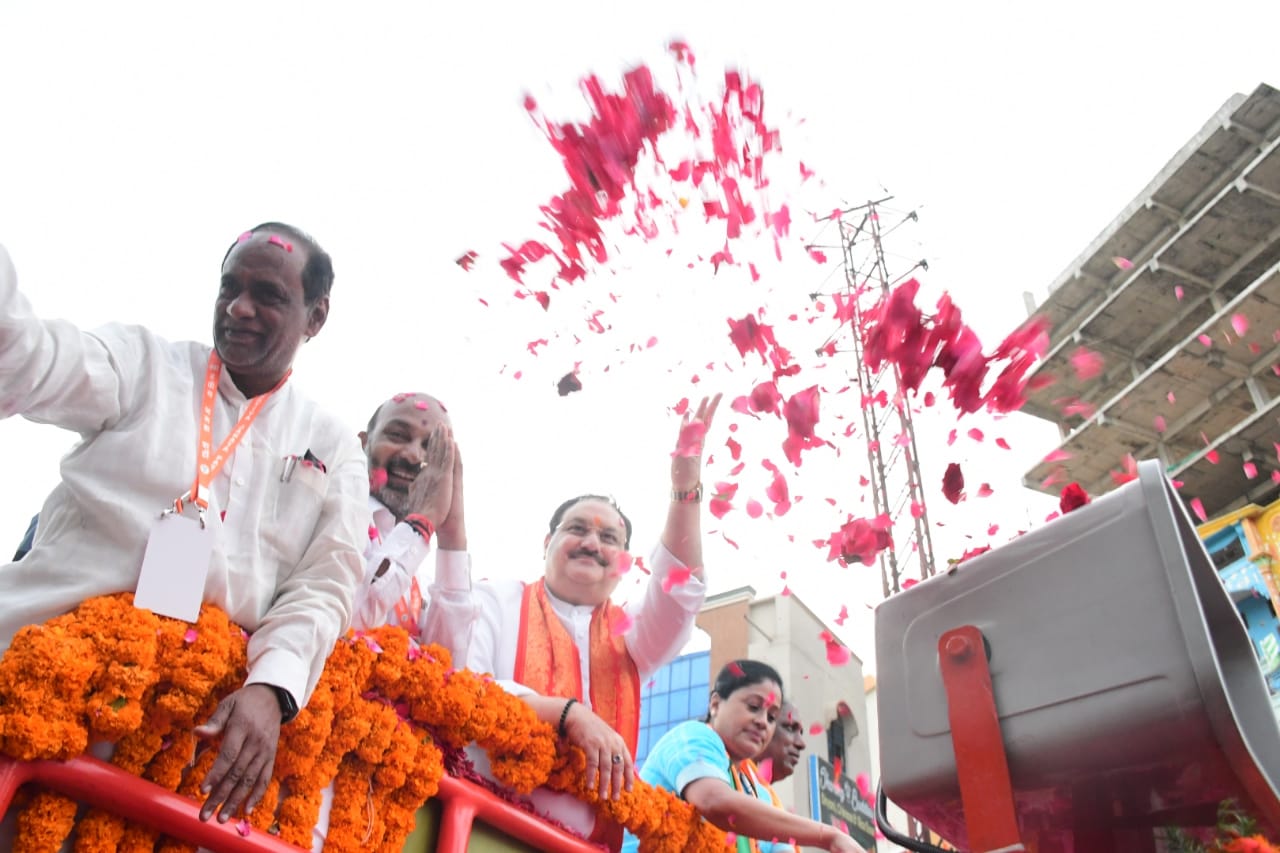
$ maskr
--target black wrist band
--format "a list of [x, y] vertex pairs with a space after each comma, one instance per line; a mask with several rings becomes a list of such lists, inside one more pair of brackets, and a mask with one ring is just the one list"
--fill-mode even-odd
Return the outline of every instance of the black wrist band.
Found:
[[560, 716], [558, 727], [559, 736], [563, 738], [567, 736], [566, 722], [568, 714], [572, 705], [580, 701], [575, 698], [571, 698], [567, 700]]
[[281, 722], [283, 724], [290, 722], [297, 716], [300, 710], [295, 699], [289, 691], [281, 687], [273, 685], [267, 685], [275, 692], [278, 703], [280, 707], [282, 717]]

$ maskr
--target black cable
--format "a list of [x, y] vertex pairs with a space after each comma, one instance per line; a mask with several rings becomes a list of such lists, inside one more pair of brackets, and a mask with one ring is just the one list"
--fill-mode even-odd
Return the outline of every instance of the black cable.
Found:
[[878, 829], [891, 842], [917, 853], [948, 853], [943, 849], [928, 843], [913, 840], [899, 833], [889, 824], [887, 816], [887, 798], [882, 786], [878, 784], [877, 791], [876, 812], [875, 816]]

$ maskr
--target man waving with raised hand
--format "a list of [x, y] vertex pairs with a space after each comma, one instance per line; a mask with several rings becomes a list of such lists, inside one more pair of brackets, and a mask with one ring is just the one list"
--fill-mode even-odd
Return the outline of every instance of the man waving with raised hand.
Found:
[[288, 380], [296, 354], [326, 323], [333, 272], [330, 258], [310, 236], [288, 224], [267, 223], [240, 235], [225, 254], [214, 309], [213, 346], [192, 342], [171, 343], [138, 326], [111, 325], [89, 332], [67, 322], [39, 319], [17, 289], [15, 269], [0, 247], [0, 416], [18, 415], [78, 432], [81, 442], [61, 463], [61, 481], [43, 506], [35, 545], [23, 561], [0, 567], [0, 650], [22, 626], [44, 622], [95, 596], [134, 591], [136, 605], [192, 621], [202, 601], [216, 604], [249, 632], [247, 682], [221, 703], [197, 735], [222, 738], [217, 759], [202, 785], [207, 797], [200, 818], [227, 819], [258, 804], [270, 779], [281, 725], [308, 701], [335, 641], [348, 626], [362, 570], [361, 547], [368, 537], [367, 476], [359, 444], [339, 421], [302, 396]]

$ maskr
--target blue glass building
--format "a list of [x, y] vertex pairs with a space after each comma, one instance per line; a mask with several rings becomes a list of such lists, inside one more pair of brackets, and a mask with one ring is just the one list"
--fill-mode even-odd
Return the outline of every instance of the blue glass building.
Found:
[[706, 714], [710, 689], [710, 651], [701, 651], [679, 656], [660, 670], [646, 683], [642, 685], [639, 736], [637, 747], [637, 767], [642, 766], [652, 745], [665, 733], [680, 723], [692, 719], [702, 719]]

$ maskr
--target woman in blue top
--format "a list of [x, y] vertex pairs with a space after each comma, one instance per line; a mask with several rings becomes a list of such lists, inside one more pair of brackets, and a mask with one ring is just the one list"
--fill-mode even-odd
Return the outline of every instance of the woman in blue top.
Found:
[[[761, 754], [771, 740], [783, 698], [781, 678], [771, 666], [751, 659], [729, 662], [718, 674], [710, 699], [707, 720], [683, 722], [660, 738], [649, 753], [639, 776], [647, 783], [671, 791], [694, 806], [706, 820], [735, 835], [738, 853], [782, 853], [796, 849], [792, 845], [817, 847], [836, 853], [865, 853], [861, 847], [834, 828], [790, 813], [774, 806], [767, 791], [757, 787], [750, 776], [739, 772], [738, 763]], [[628, 835], [623, 847], [624, 853], [638, 850], [637, 838]]]

